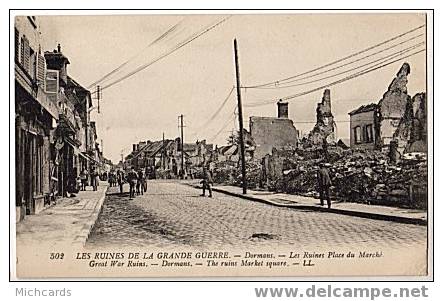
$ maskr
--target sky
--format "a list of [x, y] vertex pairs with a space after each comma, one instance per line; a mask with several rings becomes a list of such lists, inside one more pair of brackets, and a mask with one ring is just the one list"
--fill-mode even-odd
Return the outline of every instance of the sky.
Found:
[[[238, 40], [239, 61], [241, 86], [248, 86], [280, 80], [318, 67], [384, 41], [426, 23], [422, 14], [377, 14], [369, 13], [361, 14], [299, 13], [292, 14], [272, 14], [234, 15], [222, 23], [171, 54], [120, 82], [103, 90], [99, 115], [95, 109], [90, 117], [96, 121], [99, 140], [103, 140], [104, 155], [117, 164], [122, 152], [125, 156], [132, 150], [132, 144], [140, 141], [161, 139], [164, 132], [166, 138], [173, 139], [179, 136], [178, 115], [183, 114], [185, 126], [184, 132], [185, 142], [207, 139], [208, 143], [223, 145], [232, 130], [239, 126], [233, 115], [237, 100], [235, 90], [230, 96], [225, 105], [213, 121], [206, 123], [221, 104], [235, 84], [235, 69], [233, 55], [233, 38]], [[68, 74], [86, 88], [129, 59], [126, 65], [99, 84], [104, 87], [172, 49], [188, 37], [221, 20], [227, 15], [187, 15], [39, 16], [43, 48], [52, 51], [60, 42], [63, 54], [69, 58]], [[349, 112], [361, 105], [379, 101], [404, 61], [411, 65], [407, 92], [412, 96], [426, 90], [426, 76], [425, 51], [375, 71], [331, 87], [332, 111], [336, 120], [338, 138], [349, 139]], [[320, 87], [350, 74], [345, 74], [311, 83], [305, 83], [323, 76], [300, 81], [298, 86], [278, 89], [242, 89], [244, 125], [247, 129], [249, 116], [276, 116], [276, 106], [274, 102], [258, 107], [249, 107], [248, 103], [268, 101]], [[323, 94], [323, 89], [309, 94], [289, 100], [289, 116], [303, 135], [307, 134], [315, 124], [315, 109]], [[329, 73], [324, 73], [325, 76], [349, 69], [423, 41], [422, 36], [397, 48]], [[151, 43], [175, 25], [175, 29], [158, 42]], [[421, 30], [404, 37], [402, 41], [425, 31]]]

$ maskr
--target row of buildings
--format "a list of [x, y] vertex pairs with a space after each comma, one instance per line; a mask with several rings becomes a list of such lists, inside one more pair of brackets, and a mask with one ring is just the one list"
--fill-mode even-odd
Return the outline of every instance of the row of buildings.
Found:
[[91, 121], [90, 114], [93, 108], [93, 99], [90, 92], [68, 75], [67, 68], [71, 61], [62, 53], [60, 44], [54, 51], [43, 51], [42, 46], [42, 41], [38, 19], [32, 16], [16, 16], [15, 21], [15, 52], [14, 56], [15, 82], [15, 120], [16, 200], [17, 221], [23, 219], [25, 215], [36, 214], [60, 196], [65, 196], [76, 184], [76, 180], [82, 169], [90, 170], [103, 167], [103, 154], [97, 142], [97, 134], [95, 121]]
[[[254, 159], [261, 160], [264, 166], [274, 150], [293, 150], [300, 147], [305, 148], [328, 145], [337, 145], [347, 148], [367, 150], [380, 150], [393, 154], [394, 158], [410, 152], [427, 152], [427, 120], [426, 93], [418, 93], [412, 97], [407, 93], [407, 77], [410, 72], [410, 65], [404, 63], [379, 102], [362, 106], [350, 112], [350, 137], [349, 141], [337, 138], [337, 129], [332, 112], [331, 94], [329, 89], [324, 90], [321, 101], [317, 104], [315, 125], [307, 135], [301, 137], [293, 122], [289, 117], [289, 104], [281, 100], [277, 102], [277, 117], [250, 116], [249, 121], [249, 130], [244, 129], [245, 149], [246, 160]], [[176, 177], [180, 174], [181, 164], [181, 147], [180, 138], [172, 140], [152, 141], [139, 142], [133, 145], [133, 150], [125, 159], [124, 164], [126, 168], [132, 167], [145, 169], [149, 172], [151, 177]], [[205, 140], [194, 143], [185, 143], [183, 147], [184, 159], [184, 174], [191, 177], [203, 166], [209, 164], [218, 164], [237, 165], [240, 159], [239, 148], [235, 137], [231, 137], [229, 145], [217, 146], [207, 144]]]
[[[202, 167], [206, 162], [210, 162], [214, 160], [213, 155], [213, 144], [207, 144], [205, 140], [199, 141], [195, 143], [181, 143], [180, 137], [175, 139], [165, 139], [158, 141], [142, 141], [133, 145], [132, 152], [125, 157], [121, 167], [126, 170], [132, 168], [145, 170], [148, 178], [176, 178], [182, 175], [189, 177], [193, 177], [199, 172], [197, 167]], [[182, 165], [184, 170], [181, 171]]]

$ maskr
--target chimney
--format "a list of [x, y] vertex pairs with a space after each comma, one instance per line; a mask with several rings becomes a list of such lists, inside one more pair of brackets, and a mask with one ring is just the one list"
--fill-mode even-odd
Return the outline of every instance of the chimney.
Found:
[[288, 118], [288, 104], [287, 102], [283, 102], [281, 98], [277, 103], [278, 109], [278, 118]]
[[324, 92], [322, 100], [322, 104], [326, 105], [329, 109], [330, 111], [331, 107], [331, 106], [330, 90], [329, 89], [325, 89]]
[[60, 81], [60, 85], [64, 87], [67, 83], [67, 65], [70, 64], [68, 58], [61, 53], [61, 46], [62, 45], [58, 44], [57, 49], [52, 52], [45, 52], [44, 55], [46, 61], [46, 65], [47, 69], [57, 70], [59, 71]]
[[137, 147], [137, 144], [133, 144], [133, 152], [135, 152]]

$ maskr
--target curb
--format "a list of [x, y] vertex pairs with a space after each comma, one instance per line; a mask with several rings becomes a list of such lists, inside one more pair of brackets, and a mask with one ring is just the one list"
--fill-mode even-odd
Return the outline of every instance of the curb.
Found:
[[[240, 194], [233, 192], [227, 191], [216, 187], [212, 187], [213, 191], [236, 197], [269, 205], [294, 209], [333, 213], [336, 214], [372, 219], [380, 220], [389, 221], [400, 223], [421, 225], [425, 226], [428, 224], [427, 220], [422, 219], [418, 218], [406, 217], [374, 213], [341, 209], [333, 208], [329, 209], [323, 207], [308, 205], [283, 204], [259, 198], [247, 195]], [[192, 187], [199, 189], [201, 189], [200, 185], [186, 184]]]
[[91, 215], [90, 214], [90, 219], [83, 227], [80, 234], [74, 239], [74, 244], [78, 244], [84, 247], [88, 238], [98, 219], [98, 217], [101, 212], [102, 208], [106, 195], [109, 186], [107, 184], [105, 188], [103, 191], [102, 195], [99, 200], [96, 204]]

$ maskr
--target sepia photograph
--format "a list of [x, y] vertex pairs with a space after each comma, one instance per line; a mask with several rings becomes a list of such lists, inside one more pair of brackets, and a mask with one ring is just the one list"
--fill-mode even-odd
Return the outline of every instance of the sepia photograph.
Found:
[[10, 213], [12, 259], [11, 275], [12, 279], [92, 279], [173, 278], [310, 277], [326, 279], [365, 277], [369, 279], [428, 279], [432, 277], [433, 247], [433, 11], [379, 11], [375, 10], [331, 11], [49, 11], [10, 11], [10, 57], [11, 81], [10, 118], [11, 172]]

